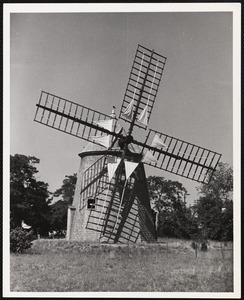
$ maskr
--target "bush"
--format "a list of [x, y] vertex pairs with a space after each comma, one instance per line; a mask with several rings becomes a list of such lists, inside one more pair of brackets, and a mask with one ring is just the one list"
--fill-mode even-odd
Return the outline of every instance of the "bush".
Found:
[[25, 250], [30, 248], [32, 244], [32, 242], [35, 238], [33, 232], [34, 231], [29, 231], [29, 232], [19, 227], [16, 228], [11, 230], [10, 235], [10, 252], [13, 253], [23, 253]]

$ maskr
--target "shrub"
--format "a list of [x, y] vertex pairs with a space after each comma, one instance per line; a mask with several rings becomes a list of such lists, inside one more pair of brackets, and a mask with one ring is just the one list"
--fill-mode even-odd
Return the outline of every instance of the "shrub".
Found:
[[202, 241], [201, 246], [201, 251], [207, 251], [208, 249], [207, 245], [207, 241]]
[[16, 228], [11, 230], [10, 235], [10, 252], [15, 253], [21, 253], [30, 248], [34, 239], [34, 236], [33, 231], [29, 231], [29, 232], [19, 227]]

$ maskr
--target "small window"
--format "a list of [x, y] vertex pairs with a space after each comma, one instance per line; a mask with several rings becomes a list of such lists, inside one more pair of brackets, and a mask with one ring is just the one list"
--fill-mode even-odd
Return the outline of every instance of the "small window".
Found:
[[95, 208], [95, 199], [93, 198], [88, 198], [87, 207], [88, 209]]

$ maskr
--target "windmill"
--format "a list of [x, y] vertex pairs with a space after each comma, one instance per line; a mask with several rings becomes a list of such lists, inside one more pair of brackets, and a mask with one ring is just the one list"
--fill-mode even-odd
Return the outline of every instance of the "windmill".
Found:
[[[209, 183], [221, 156], [219, 153], [212, 151], [148, 128], [149, 122], [166, 62], [165, 57], [141, 45], [138, 45], [129, 78], [118, 119], [116, 117], [114, 108], [111, 115], [107, 115], [42, 90], [35, 116], [34, 121], [85, 140], [89, 142], [79, 155], [81, 160], [73, 203], [68, 210], [67, 240], [99, 241], [105, 243], [133, 243], [141, 241], [156, 242], [155, 224], [151, 208], [144, 167], [145, 164], [201, 183]], [[134, 128], [141, 133], [136, 137], [132, 135]], [[147, 134], [142, 140], [138, 140], [142, 132]], [[128, 127], [126, 131], [121, 125], [121, 122]]]

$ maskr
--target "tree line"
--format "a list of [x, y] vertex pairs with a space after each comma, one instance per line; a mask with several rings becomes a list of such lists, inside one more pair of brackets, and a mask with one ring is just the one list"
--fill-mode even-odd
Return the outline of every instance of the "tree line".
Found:
[[[150, 176], [147, 179], [149, 194], [152, 208], [156, 213], [156, 227], [158, 237], [172, 237], [188, 239], [200, 239], [233, 240], [233, 201], [232, 197], [233, 187], [233, 171], [231, 167], [223, 163], [219, 163], [216, 171], [209, 185], [203, 184], [198, 187], [198, 198], [193, 205], [187, 207], [187, 191], [180, 182], [168, 180], [162, 177]], [[36, 176], [38, 172], [36, 165], [40, 163], [39, 159], [33, 156], [29, 156], [18, 154], [10, 157], [10, 225], [11, 229], [19, 227], [24, 223], [30, 225], [33, 231], [43, 237], [47, 237], [50, 233], [54, 233], [60, 237], [64, 237], [67, 224], [67, 209], [72, 203], [77, 178], [76, 174], [65, 176], [61, 187], [54, 192], [48, 191], [48, 184], [42, 181], [37, 180]], [[53, 199], [58, 199], [55, 203]]]
[[[67, 223], [67, 213], [68, 205], [72, 204], [76, 181], [76, 174], [66, 176], [63, 182], [62, 187], [54, 192], [50, 192], [48, 189], [48, 184], [41, 181], [37, 180], [36, 175], [39, 172], [36, 166], [40, 161], [39, 159], [33, 156], [29, 156], [18, 154], [13, 155], [10, 156], [10, 228], [13, 229], [22, 226], [22, 222], [30, 226], [36, 235], [39, 234], [43, 237], [47, 237], [51, 233], [55, 232], [57, 236], [64, 237]], [[57, 202], [52, 201], [57, 197], [61, 197]]]

